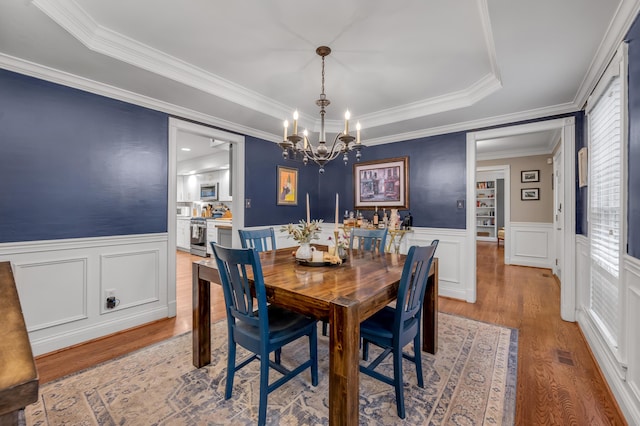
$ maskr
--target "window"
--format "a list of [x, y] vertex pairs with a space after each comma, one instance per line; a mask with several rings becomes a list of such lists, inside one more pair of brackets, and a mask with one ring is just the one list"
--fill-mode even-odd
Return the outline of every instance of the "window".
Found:
[[624, 170], [623, 155], [624, 137], [624, 81], [623, 54], [618, 53], [605, 73], [588, 102], [587, 111], [589, 142], [589, 235], [591, 260], [589, 306], [590, 314], [612, 351], [617, 354], [620, 332], [621, 293], [620, 288], [620, 264], [622, 251], [624, 230], [623, 180]]

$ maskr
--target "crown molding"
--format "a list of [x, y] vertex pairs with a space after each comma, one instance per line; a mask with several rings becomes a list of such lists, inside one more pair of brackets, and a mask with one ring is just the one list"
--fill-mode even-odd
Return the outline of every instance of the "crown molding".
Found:
[[552, 151], [545, 148], [541, 148], [537, 149], [526, 149], [520, 150], [516, 149], [512, 149], [501, 151], [497, 151], [485, 154], [476, 153], [476, 160], [480, 161], [498, 159], [511, 158], [515, 158], [532, 156], [545, 155], [551, 155]]
[[275, 142], [280, 142], [280, 136], [245, 126], [213, 116], [139, 94], [55, 69], [8, 55], [0, 53], [0, 68], [81, 90], [114, 99], [133, 104], [204, 124], [225, 129], [229, 131], [262, 139]]
[[422, 130], [412, 132], [408, 132], [379, 138], [367, 139], [363, 143], [368, 146], [412, 140], [427, 137], [466, 131], [475, 131], [495, 126], [510, 125], [514, 123], [576, 112], [581, 108], [573, 103], [566, 103], [553, 106], [535, 109], [492, 117], [453, 124], [444, 126], [434, 127]]
[[[89, 49], [96, 52], [221, 98], [250, 109], [278, 119], [290, 115], [292, 108], [168, 54], [132, 39], [101, 25], [73, 0], [32, 0], [35, 6]], [[482, 26], [491, 72], [465, 89], [405, 105], [376, 112], [362, 116], [360, 120], [364, 127], [375, 127], [470, 106], [500, 89], [502, 85], [499, 75], [487, 4], [487, 0], [477, 0], [478, 10]], [[300, 118], [301, 124], [312, 123], [308, 127], [317, 131], [320, 127], [320, 119], [304, 114]], [[329, 132], [339, 132], [343, 123], [339, 120], [327, 120], [326, 127]]]
[[640, 0], [621, 0], [617, 10], [593, 59], [582, 81], [574, 99], [574, 104], [578, 105], [582, 108], [586, 103], [588, 98], [594, 89], [598, 81], [605, 71], [609, 63], [614, 56], [620, 44], [629, 30], [640, 10]]
[[493, 74], [489, 73], [466, 89], [441, 96], [434, 97], [429, 99], [383, 110], [361, 116], [360, 120], [364, 128], [369, 128], [386, 125], [402, 121], [418, 118], [425, 116], [470, 106], [501, 88], [502, 84]]
[[89, 49], [153, 73], [251, 109], [275, 117], [287, 116], [291, 109], [283, 104], [209, 72], [121, 34], [101, 25], [97, 22], [73, 0], [33, 0], [34, 5]]

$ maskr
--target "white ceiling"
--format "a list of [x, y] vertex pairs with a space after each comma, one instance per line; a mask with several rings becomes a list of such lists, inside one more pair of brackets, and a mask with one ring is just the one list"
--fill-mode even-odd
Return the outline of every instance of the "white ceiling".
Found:
[[321, 61], [314, 49], [327, 44], [333, 51], [326, 59], [326, 93], [332, 104], [327, 108], [328, 133], [339, 131], [346, 108], [362, 125], [363, 143], [376, 144], [480, 127], [580, 110], [598, 77], [638, 11], [640, 0], [414, 0], [389, 2], [384, 0], [326, 1], [262, 0], [226, 1], [217, 0], [17, 0], [0, 2], [0, 67], [105, 94], [234, 131], [274, 141], [281, 139], [282, 123], [297, 108], [301, 113], [300, 126], [318, 131], [320, 119], [315, 101], [320, 93]]

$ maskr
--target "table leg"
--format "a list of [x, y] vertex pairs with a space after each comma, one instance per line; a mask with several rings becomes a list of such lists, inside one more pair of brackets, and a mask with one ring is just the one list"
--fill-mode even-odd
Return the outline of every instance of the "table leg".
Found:
[[210, 363], [211, 359], [211, 324], [210, 301], [210, 282], [199, 278], [199, 265], [194, 263], [192, 267], [192, 297], [193, 301], [192, 322], [193, 330], [192, 334], [193, 354], [193, 365], [199, 368]]
[[358, 303], [349, 299], [339, 298], [331, 302], [329, 313], [330, 333], [329, 411], [329, 424], [349, 426], [359, 424], [359, 332]]
[[430, 274], [428, 278], [427, 287], [424, 298], [422, 315], [423, 319], [423, 339], [422, 350], [429, 353], [433, 354], [437, 353], [438, 343], [438, 264], [437, 259], [433, 259]]

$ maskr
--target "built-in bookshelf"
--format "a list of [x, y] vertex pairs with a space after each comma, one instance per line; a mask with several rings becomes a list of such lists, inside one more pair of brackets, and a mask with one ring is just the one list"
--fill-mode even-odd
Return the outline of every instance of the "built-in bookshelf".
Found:
[[497, 236], [496, 229], [496, 183], [494, 179], [489, 181], [478, 181], [476, 184], [476, 224], [477, 240], [495, 241]]

